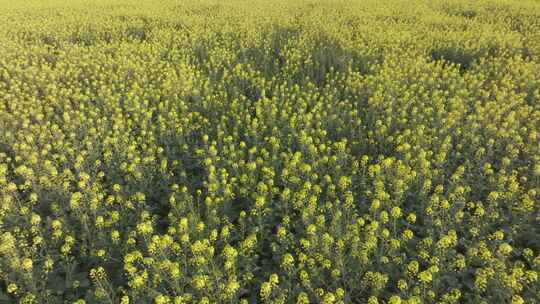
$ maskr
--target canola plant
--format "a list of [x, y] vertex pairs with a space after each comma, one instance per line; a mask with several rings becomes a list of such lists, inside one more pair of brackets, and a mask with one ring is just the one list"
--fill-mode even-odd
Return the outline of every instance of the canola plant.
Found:
[[158, 304], [201, 303], [362, 303], [375, 304], [468, 303], [540, 303], [540, 2], [532, 0], [428, 0], [239, 0], [133, 1], [38, 0], [20, 1], [0, 0], [0, 303], [154, 303]]

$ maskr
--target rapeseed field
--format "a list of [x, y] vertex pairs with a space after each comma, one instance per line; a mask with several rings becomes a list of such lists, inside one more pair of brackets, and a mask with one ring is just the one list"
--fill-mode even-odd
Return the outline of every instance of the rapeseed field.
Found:
[[110, 303], [202, 304], [219, 303], [324, 303], [413, 304], [430, 303], [513, 304], [540, 303], [540, 7], [537, 0], [221, 0], [91, 0], [0, 0], [0, 303]]

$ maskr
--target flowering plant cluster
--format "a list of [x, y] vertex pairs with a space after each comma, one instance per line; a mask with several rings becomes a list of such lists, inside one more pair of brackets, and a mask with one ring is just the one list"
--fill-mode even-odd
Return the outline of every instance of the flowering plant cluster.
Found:
[[540, 303], [540, 2], [533, 0], [475, 1], [447, 0], [297, 0], [230, 0], [14, 1], [0, 0], [0, 223], [0, 303], [145, 303], [168, 304], [193, 303], [367, 303], [371, 304]]

